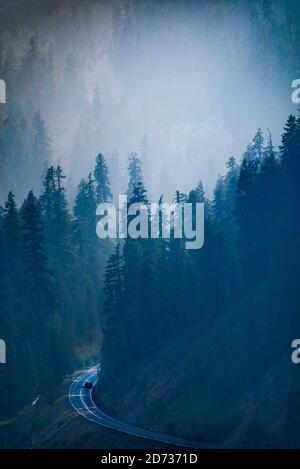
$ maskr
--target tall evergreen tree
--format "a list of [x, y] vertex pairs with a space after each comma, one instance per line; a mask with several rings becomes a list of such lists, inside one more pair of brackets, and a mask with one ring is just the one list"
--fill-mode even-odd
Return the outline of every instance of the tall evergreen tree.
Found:
[[128, 169], [129, 179], [127, 193], [128, 200], [131, 200], [134, 196], [134, 191], [139, 185], [140, 191], [144, 185], [143, 173], [142, 168], [141, 162], [137, 154], [136, 153], [132, 153], [129, 158], [129, 162]]
[[82, 260], [88, 263], [92, 260], [92, 266], [95, 259], [95, 244], [97, 240], [96, 235], [96, 197], [94, 184], [91, 173], [89, 175], [88, 180], [82, 180], [79, 185], [74, 207], [74, 230], [75, 242], [80, 256]]
[[50, 362], [55, 363], [56, 356], [50, 355], [50, 347], [53, 337], [53, 321], [55, 310], [55, 300], [51, 274], [49, 270], [45, 250], [45, 241], [41, 209], [40, 204], [31, 191], [23, 204], [21, 212], [22, 222], [22, 258], [25, 277], [24, 284], [24, 315], [26, 318], [26, 331], [30, 338], [31, 347], [29, 360], [34, 371], [30, 385], [33, 393], [33, 397], [43, 391], [48, 397], [52, 397], [57, 382], [59, 370], [55, 367], [51, 367], [47, 370], [45, 364]]
[[94, 171], [94, 177], [96, 185], [96, 200], [98, 204], [110, 201], [112, 198], [110, 183], [108, 175], [108, 170], [105, 157], [101, 154], [99, 154], [96, 159], [96, 165]]
[[72, 261], [73, 256], [71, 242], [71, 220], [68, 211], [68, 206], [65, 194], [65, 190], [63, 184], [65, 177], [60, 166], [55, 168], [50, 166], [44, 179], [44, 191], [40, 199], [44, 223], [47, 250], [49, 257], [54, 264], [54, 269], [61, 271], [67, 269]]
[[44, 175], [46, 171], [47, 164], [50, 162], [52, 154], [52, 150], [47, 128], [45, 123], [41, 116], [40, 112], [37, 111], [34, 116], [32, 124], [32, 137], [31, 154], [31, 158], [30, 165], [32, 169], [32, 178], [31, 187], [33, 187], [37, 190], [40, 190], [40, 187], [38, 183]]

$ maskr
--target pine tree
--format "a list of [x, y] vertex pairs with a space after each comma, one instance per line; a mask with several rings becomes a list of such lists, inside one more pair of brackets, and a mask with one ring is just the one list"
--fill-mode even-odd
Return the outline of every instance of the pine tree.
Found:
[[144, 135], [142, 139], [140, 144], [140, 148], [139, 152], [145, 176], [145, 179], [148, 190], [151, 184], [153, 176], [152, 159], [152, 149], [150, 144], [150, 140], [148, 136], [149, 135]]
[[76, 57], [70, 52], [65, 59], [65, 64], [63, 73], [62, 88], [63, 97], [67, 107], [70, 112], [74, 110], [79, 108], [82, 104], [84, 95], [85, 95], [84, 83]]
[[143, 173], [140, 159], [136, 153], [132, 153], [129, 158], [129, 162], [128, 169], [129, 179], [127, 192], [127, 196], [129, 201], [134, 197], [134, 191], [139, 185], [140, 191], [144, 185]]
[[129, 202], [130, 204], [133, 203], [139, 203], [137, 202], [144, 203], [148, 203], [147, 196], [147, 191], [144, 185], [143, 181], [139, 181], [134, 187], [133, 192], [133, 194]]
[[52, 156], [52, 152], [51, 143], [48, 135], [48, 131], [45, 123], [43, 120], [39, 111], [37, 111], [34, 116], [32, 127], [32, 136], [31, 155], [31, 159], [30, 163], [32, 170], [32, 186], [37, 190], [41, 189], [40, 188], [37, 181], [40, 181], [41, 177], [45, 174], [47, 165], [50, 161]]
[[44, 69], [45, 75], [43, 78], [43, 83], [42, 92], [47, 100], [50, 104], [50, 108], [55, 112], [55, 104], [57, 104], [57, 78], [55, 73], [54, 54], [54, 48], [52, 43], [51, 43], [48, 50], [46, 55], [44, 58]]
[[263, 151], [264, 139], [263, 135], [262, 130], [263, 129], [259, 128], [253, 139], [252, 146], [253, 157], [258, 159], [259, 163], [260, 162], [262, 161]]
[[53, 395], [53, 388], [58, 379], [57, 373], [57, 369], [53, 366], [47, 369], [44, 363], [55, 363], [55, 359], [59, 359], [55, 355], [50, 357], [50, 345], [53, 339], [52, 329], [55, 310], [55, 300], [51, 272], [49, 271], [48, 264], [45, 252], [45, 242], [41, 209], [40, 205], [38, 201], [31, 190], [23, 204], [21, 212], [22, 224], [22, 259], [24, 272], [25, 276], [24, 281], [24, 309], [23, 313], [26, 318], [26, 325], [25, 332], [30, 338], [30, 348], [28, 360], [31, 366], [32, 379], [31, 386], [33, 397], [43, 391], [48, 396]]
[[229, 230], [234, 240], [235, 238], [236, 227], [235, 210], [236, 198], [237, 190], [239, 175], [239, 167], [236, 162], [235, 158], [232, 155], [226, 163], [227, 173], [224, 178], [227, 212], [227, 221], [230, 225]]
[[226, 204], [225, 184], [224, 179], [220, 176], [219, 176], [216, 183], [213, 194], [212, 209], [212, 214], [214, 222], [219, 232], [223, 231], [225, 227], [226, 207], [225, 202]]
[[296, 116], [290, 115], [284, 128], [284, 132], [282, 136], [282, 142], [280, 148], [281, 161], [291, 181], [298, 179], [300, 172], [300, 165], [299, 160], [298, 153], [300, 149], [300, 117], [297, 121]]
[[122, 165], [117, 151], [113, 151], [108, 159], [108, 164], [110, 177], [111, 187], [111, 191], [114, 199], [118, 202], [119, 195], [124, 193], [124, 188], [126, 184], [125, 177], [124, 173], [122, 169]]
[[32, 111], [33, 103], [40, 99], [40, 84], [42, 81], [42, 75], [44, 70], [42, 58], [37, 36], [35, 35], [30, 38], [29, 46], [22, 60], [20, 73], [19, 78], [18, 86], [17, 88], [21, 90], [21, 95], [26, 96], [28, 105], [28, 111]]
[[92, 107], [93, 129], [93, 142], [94, 146], [93, 150], [96, 151], [101, 143], [103, 138], [103, 126], [104, 124], [102, 116], [102, 107], [100, 87], [99, 87], [98, 82], [93, 90]]
[[96, 159], [96, 165], [94, 171], [94, 177], [96, 185], [96, 198], [97, 204], [99, 204], [110, 201], [112, 198], [112, 196], [108, 174], [108, 170], [105, 157], [101, 154], [99, 154]]
[[[6, 341], [9, 359], [1, 373], [1, 382], [4, 387], [3, 391], [6, 397], [3, 402], [4, 406], [0, 411], [3, 416], [11, 417], [21, 408], [29, 402], [31, 397], [31, 390], [30, 385], [23, 389], [24, 381], [24, 371], [27, 372], [27, 346], [26, 325], [23, 308], [24, 300], [23, 293], [20, 257], [21, 253], [20, 226], [20, 220], [13, 193], [9, 193], [7, 201], [5, 205], [5, 209], [0, 208], [0, 247], [1, 269], [0, 278], [0, 322], [1, 338]], [[8, 392], [7, 383], [12, 383]], [[0, 395], [1, 393], [1, 383], [0, 385]]]
[[24, 268], [26, 272], [26, 286], [33, 296], [36, 301], [45, 301], [50, 308], [53, 307], [53, 295], [50, 284], [50, 273], [47, 262], [45, 251], [45, 241], [41, 207], [38, 201], [31, 190], [21, 209], [22, 227], [22, 238], [23, 258]]
[[65, 177], [60, 166], [55, 167], [50, 167], [44, 179], [44, 191], [40, 199], [44, 222], [47, 253], [53, 264], [53, 268], [61, 273], [69, 267], [73, 260], [73, 256], [71, 242], [71, 222], [63, 184]]
[[259, 170], [259, 163], [257, 158], [249, 158], [245, 155], [241, 164], [237, 188], [236, 211], [237, 222], [239, 227], [241, 256], [243, 264], [243, 266], [248, 273], [247, 279], [254, 281], [256, 277], [256, 267], [251, 261], [251, 259], [257, 258], [256, 245], [256, 234], [259, 227], [259, 219], [256, 208], [258, 205], [257, 193], [255, 189], [258, 178]]
[[96, 235], [96, 197], [94, 184], [91, 173], [89, 175], [88, 180], [82, 180], [79, 185], [74, 207], [74, 231], [75, 243], [78, 249], [79, 254], [82, 261], [88, 264], [90, 261], [94, 266], [95, 258], [95, 251], [97, 238]]
[[199, 182], [195, 190], [196, 192], [196, 196], [198, 204], [199, 203], [204, 203], [205, 201], [205, 197], [204, 190], [203, 186], [202, 181], [199, 181]]
[[27, 166], [30, 165], [29, 152], [29, 140], [28, 136], [29, 132], [26, 120], [20, 107], [16, 106], [11, 114], [11, 116], [2, 122], [0, 120], [0, 162], [1, 172], [0, 176], [1, 188], [1, 194], [3, 198], [6, 197], [8, 191], [12, 190], [19, 197], [23, 192], [25, 185], [31, 183], [32, 179], [32, 175]]

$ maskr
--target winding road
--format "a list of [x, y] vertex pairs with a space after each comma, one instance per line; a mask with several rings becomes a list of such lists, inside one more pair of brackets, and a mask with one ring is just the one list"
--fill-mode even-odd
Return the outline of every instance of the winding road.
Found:
[[[177, 447], [208, 449], [213, 448], [213, 446], [168, 435], [158, 433], [128, 424], [108, 416], [97, 407], [93, 399], [93, 390], [98, 380], [98, 366], [93, 366], [93, 367], [85, 371], [72, 382], [69, 392], [69, 400], [74, 409], [85, 418], [98, 424], [104, 427], [128, 434], [133, 436], [163, 443]], [[87, 381], [90, 381], [94, 384], [92, 389], [85, 388], [83, 384]]]

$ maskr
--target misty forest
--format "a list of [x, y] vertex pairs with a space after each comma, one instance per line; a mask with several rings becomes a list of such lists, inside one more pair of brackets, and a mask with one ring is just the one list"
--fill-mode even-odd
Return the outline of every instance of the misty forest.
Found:
[[[300, 447], [300, 369], [291, 362], [291, 341], [300, 335], [300, 215], [300, 117], [290, 98], [290, 85], [299, 70], [299, 10], [293, 1], [201, 1], [188, 3], [183, 1], [69, 2], [28, 0], [28, 11], [16, 2], [0, 2], [0, 8], [11, 21], [0, 18], [0, 76], [7, 85], [7, 103], [0, 106], [0, 337], [7, 343], [7, 363], [0, 367], [0, 422], [15, 418], [39, 396], [40, 405], [52, 407], [58, 398], [62, 381], [76, 369], [101, 361], [101, 371], [94, 400], [112, 415], [137, 425], [197, 441], [236, 447]], [[117, 202], [119, 194], [127, 194], [129, 205], [135, 202], [205, 203], [205, 240], [202, 250], [186, 250], [184, 239], [98, 239], [96, 207], [101, 202]]]

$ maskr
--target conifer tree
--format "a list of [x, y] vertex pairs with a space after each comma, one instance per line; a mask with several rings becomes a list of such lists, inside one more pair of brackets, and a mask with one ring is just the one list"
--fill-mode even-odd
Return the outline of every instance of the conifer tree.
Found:
[[140, 143], [140, 146], [139, 153], [142, 164], [143, 170], [145, 177], [145, 181], [149, 192], [149, 190], [150, 186], [152, 186], [153, 173], [152, 158], [152, 150], [149, 137], [145, 134], [142, 139]]
[[94, 146], [93, 151], [97, 151], [97, 149], [101, 143], [103, 138], [103, 124], [104, 124], [102, 116], [102, 107], [100, 87], [97, 83], [93, 91], [92, 104], [92, 111], [93, 133], [93, 142]]
[[282, 136], [282, 142], [280, 148], [280, 152], [282, 163], [291, 181], [297, 179], [300, 173], [300, 165], [299, 160], [298, 153], [300, 149], [300, 117], [297, 121], [296, 116], [290, 115], [284, 128], [284, 132]]
[[143, 173], [140, 159], [136, 153], [132, 153], [129, 158], [129, 162], [128, 169], [129, 179], [127, 192], [127, 196], [129, 201], [134, 197], [134, 191], [139, 185], [140, 191], [141, 191], [144, 184]]
[[52, 327], [55, 310], [55, 300], [51, 272], [49, 271], [48, 264], [45, 252], [45, 241], [41, 209], [40, 204], [31, 190], [23, 204], [21, 212], [22, 224], [22, 259], [24, 272], [25, 276], [24, 281], [24, 314], [26, 318], [26, 332], [29, 336], [31, 345], [30, 354], [29, 358], [33, 372], [32, 381], [32, 391], [37, 394], [43, 390], [47, 395], [52, 394], [53, 388], [47, 386], [51, 383], [57, 382], [57, 369], [52, 366], [47, 370], [44, 363], [50, 362], [55, 363], [56, 356], [49, 357], [50, 345], [53, 338], [52, 333]]
[[108, 174], [108, 170], [105, 157], [101, 154], [99, 154], [96, 159], [96, 165], [94, 171], [94, 177], [96, 185], [96, 200], [98, 204], [110, 201], [112, 198], [112, 196]]
[[31, 140], [32, 138], [31, 149], [31, 158], [30, 163], [32, 170], [31, 179], [32, 177], [31, 187], [33, 187], [39, 191], [40, 189], [39, 182], [44, 175], [45, 174], [47, 165], [51, 159], [52, 153], [51, 143], [49, 137], [47, 128], [45, 123], [41, 116], [40, 112], [38, 110], [34, 116], [32, 124], [32, 133]]
[[94, 263], [95, 259], [95, 244], [97, 240], [96, 233], [96, 197], [94, 184], [91, 173], [89, 175], [88, 180], [82, 180], [79, 185], [74, 207], [74, 230], [75, 242], [80, 256], [82, 260], [88, 263], [90, 262]]
[[[31, 190], [21, 209], [22, 227], [22, 251], [23, 268], [26, 273], [26, 277], [24, 284], [29, 298], [33, 300], [33, 304], [43, 304], [50, 315], [54, 305], [54, 298], [51, 283], [51, 274], [49, 270], [45, 250], [45, 240], [41, 209], [40, 205], [38, 201]], [[36, 311], [38, 324], [40, 319], [44, 323], [43, 311], [39, 312], [37, 307]]]
[[41, 197], [41, 205], [44, 222], [46, 242], [48, 255], [56, 271], [61, 271], [66, 269], [72, 261], [73, 257], [71, 242], [71, 222], [63, 184], [65, 177], [60, 166], [55, 168], [51, 166], [47, 171], [44, 181], [44, 191]]

